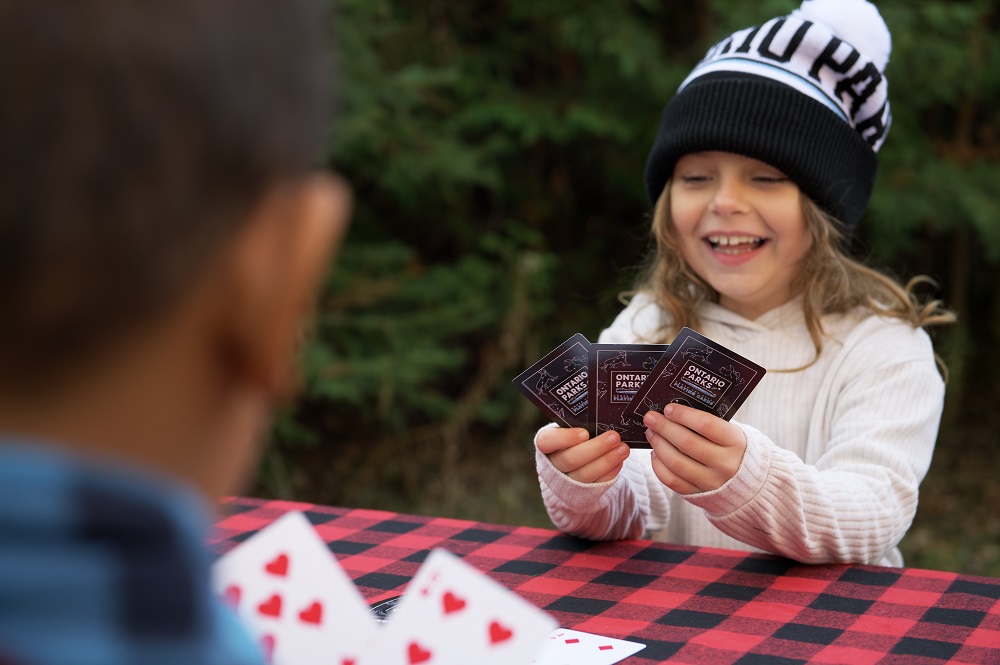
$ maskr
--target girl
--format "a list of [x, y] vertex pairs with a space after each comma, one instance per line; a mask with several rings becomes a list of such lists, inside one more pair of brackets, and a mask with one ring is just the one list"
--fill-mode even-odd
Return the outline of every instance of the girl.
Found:
[[907, 287], [845, 256], [843, 246], [865, 210], [875, 178], [877, 156], [891, 120], [884, 71], [890, 51], [889, 33], [876, 8], [864, 0], [808, 0], [790, 15], [736, 33], [712, 48], [668, 104], [646, 168], [646, 190], [656, 202], [652, 226], [656, 253], [636, 295], [598, 341], [667, 343], [682, 326], [689, 326], [767, 368], [768, 373], [731, 422], [677, 403], [644, 416], [651, 450], [630, 450], [613, 431], [591, 439], [584, 429], [543, 428], [536, 437], [537, 465], [543, 499], [554, 524], [563, 531], [591, 539], [651, 537], [676, 543], [768, 551], [808, 563], [850, 562], [902, 566], [898, 545], [915, 515], [918, 487], [929, 466], [942, 410], [944, 387], [925, 326], [954, 320], [937, 302], [920, 304]]

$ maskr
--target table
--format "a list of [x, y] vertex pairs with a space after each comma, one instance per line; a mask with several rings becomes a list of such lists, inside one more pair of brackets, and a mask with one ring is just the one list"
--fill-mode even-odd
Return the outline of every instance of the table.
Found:
[[221, 555], [289, 510], [303, 511], [370, 603], [401, 594], [431, 549], [445, 548], [554, 616], [561, 626], [644, 643], [647, 648], [623, 662], [627, 665], [644, 665], [660, 662], [730, 664], [848, 663], [853, 664], [1000, 663], [1000, 580], [919, 569], [899, 569], [854, 565], [802, 565], [779, 557], [720, 549], [685, 547], [639, 540], [591, 543], [553, 530], [281, 501], [235, 498], [225, 500], [209, 547]]

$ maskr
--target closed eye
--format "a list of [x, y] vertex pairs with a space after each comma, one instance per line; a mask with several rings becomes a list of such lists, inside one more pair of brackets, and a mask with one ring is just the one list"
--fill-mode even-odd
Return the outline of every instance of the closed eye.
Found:
[[753, 176], [753, 181], [765, 184], [777, 184], [791, 181], [788, 177], [778, 171], [777, 173], [766, 173]]

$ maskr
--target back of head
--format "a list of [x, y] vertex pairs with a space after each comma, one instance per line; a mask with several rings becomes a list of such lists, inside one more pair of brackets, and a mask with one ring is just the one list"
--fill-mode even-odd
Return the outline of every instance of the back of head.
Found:
[[270, 186], [312, 168], [324, 141], [327, 73], [324, 69], [325, 28], [318, 0], [4, 0], [0, 5], [0, 261], [0, 387], [43, 387], [107, 349], [178, 299]]

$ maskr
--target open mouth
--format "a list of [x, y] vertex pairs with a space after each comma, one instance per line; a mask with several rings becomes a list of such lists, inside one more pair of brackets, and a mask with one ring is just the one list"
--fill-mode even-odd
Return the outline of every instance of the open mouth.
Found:
[[713, 235], [705, 238], [706, 242], [711, 246], [713, 250], [726, 254], [739, 254], [753, 251], [761, 247], [767, 240], [767, 238], [751, 236], [729, 236]]

